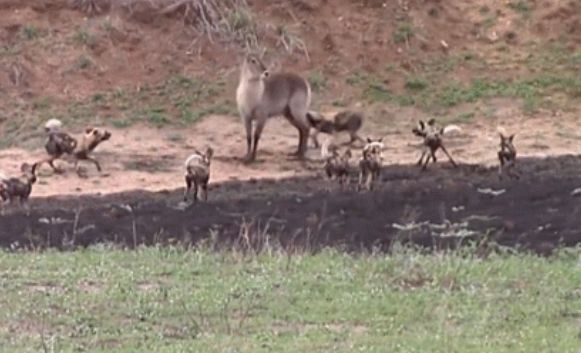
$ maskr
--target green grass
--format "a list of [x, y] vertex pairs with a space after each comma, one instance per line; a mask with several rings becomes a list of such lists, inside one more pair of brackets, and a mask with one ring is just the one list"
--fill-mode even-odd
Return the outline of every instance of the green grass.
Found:
[[25, 40], [30, 41], [37, 39], [41, 36], [41, 30], [37, 27], [34, 25], [29, 25], [25, 26], [21, 29], [20, 34], [21, 38]]
[[325, 250], [315, 255], [299, 254], [288, 256], [273, 250], [254, 256], [235, 251], [212, 252], [205, 248], [186, 250], [179, 247], [152, 247], [129, 251], [117, 250], [102, 245], [73, 252], [12, 253], [0, 252], [0, 344], [6, 352], [254, 352], [578, 352], [581, 348], [579, 321], [581, 314], [581, 259], [577, 250], [570, 249], [549, 260], [532, 255], [499, 253], [484, 259], [474, 257], [472, 251], [430, 254], [398, 247], [391, 255], [351, 255], [333, 250]]
[[309, 83], [313, 91], [314, 92], [318, 93], [319, 92], [327, 86], [328, 82], [327, 78], [325, 76], [321, 70], [312, 70], [309, 72], [308, 79]]

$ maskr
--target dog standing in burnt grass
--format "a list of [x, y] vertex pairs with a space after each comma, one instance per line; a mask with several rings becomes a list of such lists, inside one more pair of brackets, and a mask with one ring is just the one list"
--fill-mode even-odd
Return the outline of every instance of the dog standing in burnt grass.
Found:
[[[445, 130], [443, 127], [439, 129], [435, 127], [435, 119], [430, 119], [427, 124], [420, 120], [418, 126], [411, 131], [416, 135], [423, 138], [422, 154], [417, 164], [422, 166], [422, 170], [425, 170], [431, 158], [435, 164], [437, 160], [435, 154], [438, 149], [441, 149], [447, 156], [454, 167], [458, 166], [446, 149], [442, 140]], [[426, 157], [425, 163], [424, 161], [424, 157]]]
[[340, 153], [337, 146], [329, 139], [324, 144], [322, 148], [322, 156], [325, 162], [324, 163], [323, 168], [326, 175], [330, 180], [337, 179], [342, 190], [344, 185], [349, 183], [349, 176], [348, 172], [349, 166], [349, 159], [351, 158], [352, 154], [350, 149], [346, 149], [343, 153]]
[[29, 215], [28, 199], [32, 190], [32, 186], [37, 180], [36, 171], [38, 164], [31, 165], [27, 163], [23, 163], [21, 166], [21, 175], [13, 177], [0, 176], [0, 197], [3, 201], [0, 205], [0, 214], [4, 215], [5, 209], [5, 204], [9, 203], [12, 204], [17, 198], [22, 206], [26, 211], [26, 214]]
[[211, 159], [213, 155], [213, 149], [208, 147], [205, 153], [203, 153], [196, 151], [190, 156], [189, 156], [185, 163], [186, 173], [185, 172], [186, 189], [183, 198], [184, 203], [188, 200], [187, 196], [193, 185], [194, 191], [194, 201], [198, 201], [198, 189], [202, 188], [202, 200], [207, 201], [208, 184], [210, 176], [210, 169]]
[[503, 133], [499, 131], [500, 141], [500, 150], [498, 153], [499, 163], [500, 161], [499, 170], [499, 178], [503, 179], [501, 178], [505, 171], [510, 178], [519, 179], [520, 177], [518, 173], [514, 171], [516, 164], [516, 150], [513, 144], [514, 134], [507, 137]]
[[360, 190], [364, 187], [368, 190], [372, 190], [374, 184], [380, 177], [382, 165], [382, 152], [383, 146], [382, 138], [375, 140], [367, 137], [367, 143], [363, 149], [362, 153], [362, 157], [359, 162], [360, 172], [358, 190]]

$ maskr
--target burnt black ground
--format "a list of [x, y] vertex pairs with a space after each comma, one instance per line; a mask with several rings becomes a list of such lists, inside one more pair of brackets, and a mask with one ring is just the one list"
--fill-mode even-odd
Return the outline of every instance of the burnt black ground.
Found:
[[[320, 177], [211, 184], [208, 203], [203, 202], [180, 208], [183, 189], [156, 193], [137, 191], [101, 196], [31, 198], [30, 216], [15, 208], [0, 219], [0, 245], [9, 248], [39, 248], [52, 247], [66, 249], [108, 241], [131, 247], [141, 244], [184, 242], [191, 244], [214, 235], [214, 240], [238, 240], [248, 225], [250, 235], [267, 234], [286, 245], [339, 245], [352, 250], [388, 247], [395, 239], [414, 242], [427, 247], [445, 247], [458, 245], [460, 237], [441, 236], [442, 230], [424, 225], [411, 230], [401, 230], [406, 224], [427, 222], [438, 225], [449, 223], [451, 228], [466, 221], [463, 230], [475, 232], [468, 239], [481, 239], [486, 233], [502, 245], [516, 246], [544, 253], [558, 246], [571, 246], [581, 242], [581, 199], [570, 194], [581, 185], [581, 156], [566, 155], [555, 158], [524, 158], [519, 160], [520, 180], [499, 179], [497, 169], [474, 165], [461, 165], [456, 170], [446, 162], [430, 165], [424, 173], [414, 165], [391, 165], [384, 168], [381, 182], [373, 192], [356, 192], [355, 187], [356, 176], [354, 172], [350, 189], [342, 191], [335, 185]], [[495, 197], [477, 189], [506, 190]]]

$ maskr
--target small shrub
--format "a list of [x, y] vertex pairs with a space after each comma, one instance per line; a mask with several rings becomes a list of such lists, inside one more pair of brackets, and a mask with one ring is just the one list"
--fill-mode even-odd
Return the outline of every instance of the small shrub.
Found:
[[403, 23], [394, 33], [394, 42], [398, 44], [403, 43], [404, 43], [410, 39], [413, 35], [413, 29], [410, 23]]
[[44, 97], [40, 97], [34, 101], [33, 106], [34, 109], [41, 110], [49, 108], [52, 103], [53, 100], [52, 97], [46, 96], [42, 96]]
[[352, 86], [356, 86], [366, 81], [367, 80], [367, 76], [363, 71], [359, 70], [357, 70], [346, 78], [346, 83]]
[[420, 91], [428, 87], [429, 83], [426, 79], [420, 77], [408, 76], [406, 79], [404, 86], [407, 89], [413, 91]]
[[163, 106], [151, 105], [145, 110], [145, 115], [148, 121], [154, 125], [160, 127], [165, 125], [169, 123], [170, 121], [166, 114], [166, 110]]
[[90, 57], [89, 57], [85, 55], [80, 55], [77, 61], [77, 64], [80, 69], [87, 69], [93, 65], [93, 62]]
[[99, 93], [92, 95], [92, 101], [96, 103], [102, 103], [106, 101], [106, 97], [105, 94]]
[[363, 95], [365, 99], [372, 103], [377, 102], [385, 102], [389, 101], [391, 94], [390, 90], [381, 82], [371, 82], [364, 91]]
[[310, 84], [313, 91], [314, 92], [319, 92], [324, 88], [327, 86], [327, 80], [322, 71], [318, 70], [311, 70], [308, 76], [308, 80]]
[[80, 45], [91, 45], [96, 44], [97, 40], [96, 36], [92, 35], [86, 28], [79, 28], [72, 34], [71, 39], [74, 42]]
[[26, 40], [34, 40], [40, 37], [40, 30], [34, 25], [29, 25], [24, 27], [23, 27], [20, 33], [21, 37]]
[[487, 17], [483, 22], [483, 27], [486, 28], [491, 28], [495, 26], [497, 21], [498, 20], [494, 17]]
[[518, 0], [520, 1], [514, 1], [509, 3], [508, 6], [513, 10], [519, 13], [524, 17], [529, 17], [532, 11], [532, 7], [531, 6], [528, 2], [523, 0]]

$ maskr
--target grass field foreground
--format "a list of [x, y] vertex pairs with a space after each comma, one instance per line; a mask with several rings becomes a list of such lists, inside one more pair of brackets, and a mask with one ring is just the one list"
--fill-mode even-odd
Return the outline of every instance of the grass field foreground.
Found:
[[474, 256], [475, 252], [467, 249], [455, 252], [426, 254], [414, 249], [398, 248], [391, 254], [351, 254], [329, 249], [316, 254], [280, 254], [273, 252], [250, 256], [236, 251], [187, 250], [174, 247], [151, 247], [130, 251], [98, 246], [72, 252], [49, 251], [16, 253], [0, 252], [0, 344], [3, 352], [295, 352], [575, 352], [581, 351], [581, 256], [577, 249], [562, 250], [550, 258], [506, 251], [493, 254], [484, 259]]

